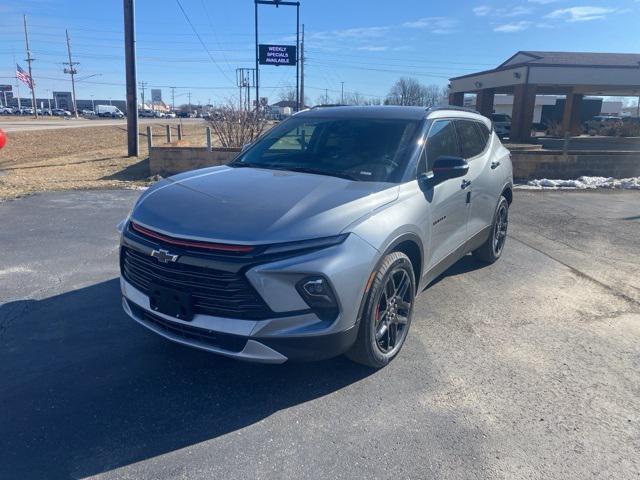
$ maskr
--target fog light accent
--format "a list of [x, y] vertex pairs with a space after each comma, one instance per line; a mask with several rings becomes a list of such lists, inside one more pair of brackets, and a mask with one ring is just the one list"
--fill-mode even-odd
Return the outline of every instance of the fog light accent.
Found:
[[338, 304], [332, 288], [327, 279], [321, 276], [311, 276], [303, 279], [297, 283], [296, 288], [299, 293], [315, 314], [322, 320], [335, 320], [338, 314]]

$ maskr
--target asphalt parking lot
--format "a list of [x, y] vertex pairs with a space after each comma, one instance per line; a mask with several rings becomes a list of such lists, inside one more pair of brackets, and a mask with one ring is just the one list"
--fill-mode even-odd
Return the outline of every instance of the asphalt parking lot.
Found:
[[263, 366], [236, 362], [172, 344], [144, 330], [120, 312], [115, 224], [126, 215], [139, 191], [86, 191], [43, 194], [0, 203], [0, 425], [0, 479], [114, 478], [139, 479], [352, 478], [543, 479], [640, 478], [640, 192], [517, 192], [511, 213], [510, 236], [502, 260], [486, 268], [465, 257], [419, 297], [408, 343], [398, 358], [382, 371], [372, 371], [340, 358], [320, 363]]

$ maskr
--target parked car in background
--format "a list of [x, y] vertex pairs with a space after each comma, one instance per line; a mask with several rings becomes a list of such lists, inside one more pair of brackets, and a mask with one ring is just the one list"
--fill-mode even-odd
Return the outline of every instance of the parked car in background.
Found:
[[96, 105], [95, 110], [96, 114], [100, 117], [120, 118], [124, 118], [125, 114], [115, 106], [111, 105]]
[[512, 120], [510, 116], [506, 114], [499, 114], [495, 113], [490, 117], [493, 123], [493, 127], [496, 133], [501, 139], [510, 135]]
[[154, 111], [153, 112], [153, 117], [156, 118], [163, 118], [165, 117], [165, 113], [161, 111], [157, 110], [156, 110]]
[[623, 121], [622, 117], [618, 116], [597, 115], [599, 116], [594, 116], [591, 121], [591, 122], [595, 122], [599, 123], [603, 125], [621, 125]]
[[176, 113], [174, 112], [166, 112], [165, 115], [166, 118], [176, 118]]
[[640, 125], [640, 118], [638, 117], [622, 117], [622, 120], [623, 124], [634, 125]]
[[397, 356], [409, 332], [416, 295], [469, 251], [480, 261], [491, 263], [499, 259], [505, 246], [513, 179], [511, 159], [487, 118], [468, 110], [451, 108], [389, 107], [316, 107], [296, 114], [273, 128], [227, 165], [189, 172], [158, 182], [141, 195], [129, 216], [119, 225], [122, 307], [135, 321], [163, 337], [182, 344], [234, 358], [270, 363], [328, 358], [346, 352], [350, 359], [378, 369]]
[[190, 118], [193, 116], [189, 113], [191, 112], [183, 111], [181, 111], [177, 113], [177, 117], [180, 118]]
[[10, 115], [14, 114], [14, 110], [12, 107], [8, 107], [8, 106], [6, 107], [0, 107], [0, 114], [9, 115]]
[[155, 116], [153, 111], [149, 109], [140, 109], [138, 112], [138, 116], [142, 118], [154, 118]]
[[52, 110], [52, 114], [55, 116], [67, 117], [71, 117], [72, 115], [73, 114], [69, 111], [64, 109], [58, 108]]
[[81, 115], [87, 117], [91, 117], [96, 115], [94, 111], [92, 110], [86, 109], [84, 109], [80, 111]]

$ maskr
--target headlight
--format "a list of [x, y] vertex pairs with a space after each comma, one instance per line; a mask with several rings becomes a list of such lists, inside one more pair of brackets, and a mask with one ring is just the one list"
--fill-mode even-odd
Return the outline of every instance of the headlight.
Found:
[[349, 234], [343, 234], [334, 236], [295, 242], [280, 243], [271, 245], [264, 250], [263, 254], [272, 254], [296, 251], [300, 250], [325, 248], [343, 243]]
[[335, 320], [339, 312], [338, 305], [332, 288], [327, 279], [322, 276], [315, 275], [304, 278], [296, 284], [296, 288], [300, 295], [321, 320]]
[[122, 234], [129, 220], [130, 216], [130, 213], [129, 215], [119, 222], [116, 227], [118, 232], [118, 233]]

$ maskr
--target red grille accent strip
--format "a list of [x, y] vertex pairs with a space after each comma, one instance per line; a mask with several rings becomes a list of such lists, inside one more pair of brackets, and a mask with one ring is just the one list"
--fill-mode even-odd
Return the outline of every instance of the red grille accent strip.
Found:
[[132, 221], [131, 226], [134, 230], [143, 235], [163, 242], [169, 244], [184, 247], [198, 248], [215, 251], [238, 253], [249, 253], [253, 251], [254, 247], [246, 245], [237, 245], [214, 243], [184, 240], [171, 237], [153, 231], [139, 225]]

